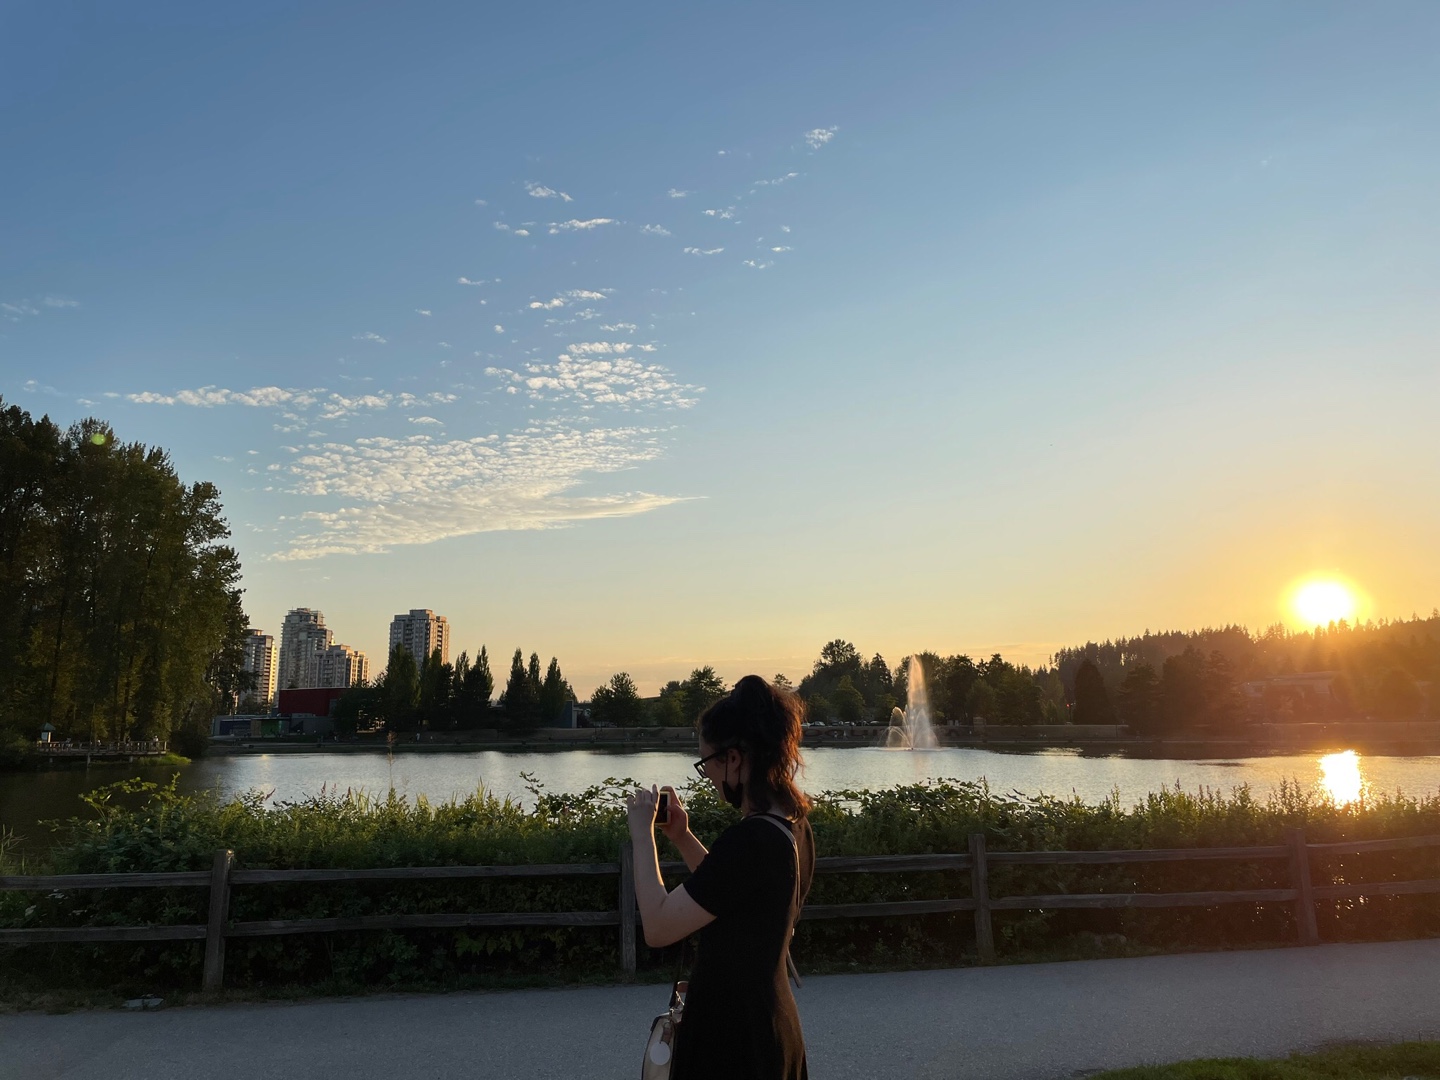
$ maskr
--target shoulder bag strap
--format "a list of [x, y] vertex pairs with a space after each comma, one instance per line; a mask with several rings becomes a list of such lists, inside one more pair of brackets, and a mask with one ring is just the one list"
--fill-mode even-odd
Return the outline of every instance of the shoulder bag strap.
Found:
[[[800, 886], [800, 875], [801, 871], [799, 857], [798, 842], [795, 836], [793, 826], [788, 820], [776, 814], [765, 812], [754, 815], [763, 818], [786, 835], [791, 844], [796, 860], [796, 894], [798, 897]], [[789, 977], [798, 990], [803, 984], [796, 968], [787, 942], [785, 960]]]

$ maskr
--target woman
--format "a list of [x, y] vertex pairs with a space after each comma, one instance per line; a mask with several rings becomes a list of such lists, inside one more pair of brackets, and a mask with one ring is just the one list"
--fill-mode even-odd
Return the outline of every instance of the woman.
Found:
[[672, 786], [663, 789], [670, 797], [669, 817], [661, 827], [678, 849], [692, 874], [682, 885], [667, 893], [660, 875], [654, 837], [657, 790], [638, 789], [626, 801], [635, 857], [636, 895], [647, 945], [661, 948], [699, 931], [699, 946], [676, 1044], [672, 1080], [804, 1080], [808, 1077], [803, 1036], [787, 977], [788, 945], [814, 871], [813, 840], [806, 816], [810, 803], [795, 785], [803, 707], [796, 696], [751, 674], [700, 717], [698, 770], [743, 817], [720, 836], [709, 852], [689, 830], [687, 814]]

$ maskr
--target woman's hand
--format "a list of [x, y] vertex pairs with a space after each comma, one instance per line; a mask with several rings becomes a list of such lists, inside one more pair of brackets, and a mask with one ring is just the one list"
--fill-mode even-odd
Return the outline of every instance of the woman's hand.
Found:
[[658, 801], [658, 790], [653, 785], [650, 789], [638, 788], [626, 797], [627, 821], [633, 837], [650, 836], [652, 840]]
[[669, 800], [667, 821], [660, 824], [661, 830], [670, 841], [678, 846], [680, 842], [689, 832], [688, 815], [678, 794], [674, 787], [667, 785], [659, 790], [669, 795]]

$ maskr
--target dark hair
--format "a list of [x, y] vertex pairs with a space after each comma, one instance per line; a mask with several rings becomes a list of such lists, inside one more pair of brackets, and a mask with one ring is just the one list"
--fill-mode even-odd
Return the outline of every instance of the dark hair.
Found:
[[795, 785], [795, 775], [801, 764], [799, 749], [804, 704], [795, 693], [772, 685], [758, 675], [748, 675], [741, 679], [727, 696], [713, 703], [699, 717], [697, 727], [702, 740], [715, 749], [739, 748], [745, 753], [750, 763], [749, 793], [751, 805], [761, 811], [768, 811], [777, 800], [791, 804], [798, 816], [807, 815], [811, 802]]

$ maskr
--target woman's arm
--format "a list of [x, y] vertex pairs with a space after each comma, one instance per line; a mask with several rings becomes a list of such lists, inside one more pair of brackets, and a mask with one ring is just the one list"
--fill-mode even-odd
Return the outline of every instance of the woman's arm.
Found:
[[[661, 878], [654, 835], [654, 820], [658, 791], [639, 789], [626, 800], [634, 857], [635, 892], [646, 944], [652, 947], [663, 947], [685, 938], [712, 922], [715, 917], [694, 901], [683, 887], [668, 892]], [[694, 847], [689, 854], [682, 848], [688, 866], [694, 849], [698, 849], [697, 866], [704, 856], [705, 848], [692, 836]]]
[[661, 830], [677, 849], [690, 872], [695, 870], [708, 853], [706, 848], [688, 829], [688, 813], [677, 791], [669, 785], [660, 788], [661, 792], [669, 795], [669, 811], [667, 821], [660, 824]]

